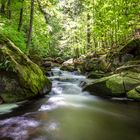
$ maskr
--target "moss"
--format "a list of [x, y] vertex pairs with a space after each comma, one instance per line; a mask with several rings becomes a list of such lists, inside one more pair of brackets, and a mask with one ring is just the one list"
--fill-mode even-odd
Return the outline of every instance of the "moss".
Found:
[[[2, 60], [3, 61], [7, 61], [10, 62], [5, 67], [5, 71], [9, 72], [13, 72], [16, 73], [16, 77], [15, 78], [21, 88], [25, 92], [21, 92], [21, 90], [19, 90], [19, 94], [17, 89], [15, 93], [14, 93], [12, 88], [10, 93], [10, 87], [7, 93], [7, 91], [3, 92], [3, 94], [0, 93], [0, 95], [4, 100], [5, 101], [15, 101], [27, 99], [27, 98], [35, 96], [39, 94], [43, 94], [44, 88], [46, 89], [47, 86], [47, 90], [44, 91], [50, 91], [51, 87], [51, 83], [45, 76], [39, 66], [34, 63], [19, 49], [9, 40], [8, 39], [4, 39], [4, 37], [3, 36], [3, 40], [7, 40], [6, 41], [4, 45], [1, 42], [2, 46], [0, 49], [0, 64]], [[10, 84], [11, 87], [11, 82], [9, 82]], [[7, 80], [7, 84], [8, 86], [8, 82]]]
[[35, 97], [35, 94], [34, 94], [28, 90], [22, 89], [22, 92], [21, 89], [19, 93], [18, 94], [16, 90], [16, 93], [14, 92], [9, 91], [11, 92], [9, 92], [1, 93], [1, 97], [5, 102], [9, 102], [9, 103], [22, 101], [27, 99], [31, 99], [31, 98]]
[[124, 79], [124, 84], [126, 92], [131, 90], [140, 84], [140, 80], [132, 78], [125, 76], [127, 77], [122, 78]]
[[111, 78], [106, 81], [106, 85], [108, 89], [109, 88], [114, 96], [124, 95], [125, 93], [125, 91], [123, 83], [123, 77], [117, 74], [118, 75], [115, 75]]
[[66, 71], [72, 71], [70, 72], [74, 71], [75, 71], [75, 70], [74, 66], [67, 65], [65, 66], [66, 65], [63, 66], [59, 69]]
[[[140, 92], [139, 92], [135, 89], [132, 90], [128, 92], [127, 93], [127, 97], [131, 99], [140, 100]], [[139, 89], [140, 87], [140, 86], [138, 87]]]
[[110, 90], [111, 89], [106, 86], [106, 81], [111, 77], [113, 76], [108, 76], [110, 77], [104, 77], [97, 80], [95, 80], [92, 82], [86, 85], [83, 90], [85, 91], [89, 91], [91, 94], [99, 96], [112, 96], [112, 91]]
[[130, 70], [128, 71], [123, 71], [122, 74], [123, 76], [127, 76], [127, 77], [135, 79], [140, 80], [140, 73], [131, 71]]
[[[106, 77], [96, 80], [91, 83], [86, 85], [84, 88], [84, 90], [88, 91], [93, 94], [96, 95], [103, 96], [101, 95], [106, 96], [116, 96], [114, 97], [126, 96], [126, 92], [127, 92], [133, 89], [137, 86], [140, 85], [140, 82], [139, 77], [136, 77], [136, 73], [134, 74], [134, 78], [132, 74], [133, 73], [126, 72], [122, 72], [124, 73], [116, 74], [115, 74], [111, 76]], [[136, 87], [137, 91], [138, 91], [138, 90]], [[140, 92], [140, 87], [139, 89]]]

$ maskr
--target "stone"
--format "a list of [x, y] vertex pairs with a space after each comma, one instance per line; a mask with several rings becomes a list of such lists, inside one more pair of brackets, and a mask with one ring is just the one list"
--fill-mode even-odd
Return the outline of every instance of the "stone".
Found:
[[94, 72], [90, 72], [87, 76], [87, 78], [96, 79], [98, 79], [104, 77], [106, 75], [104, 73], [96, 72], [92, 71]]
[[74, 67], [74, 66], [65, 65], [67, 66], [63, 65], [60, 69], [65, 71], [69, 71], [72, 72], [76, 70]]
[[91, 94], [101, 96], [110, 96], [117, 97], [126, 96], [126, 93], [132, 90], [138, 86], [139, 84], [140, 86], [140, 74], [135, 72], [127, 71], [117, 74], [114, 74], [110, 76], [101, 78], [97, 80], [95, 80], [89, 84], [85, 85], [84, 89], [82, 90], [87, 91], [89, 91]]
[[66, 71], [75, 71], [74, 63], [73, 59], [68, 59], [70, 60], [65, 61], [62, 65], [60, 69]]
[[24, 100], [32, 98], [45, 94], [51, 90], [51, 83], [49, 79], [44, 75], [42, 71], [37, 64], [33, 63], [22, 51], [13, 44], [10, 40], [5, 37], [1, 35], [0, 36], [0, 83], [0, 98], [5, 102], [15, 102]]
[[60, 64], [61, 64], [65, 61], [60, 57], [58, 57], [53, 61]]
[[46, 67], [45, 68], [53, 66], [51, 65], [53, 64], [49, 61], [45, 61], [42, 65], [42, 67]]
[[97, 80], [94, 80], [91, 82], [85, 85], [83, 89], [85, 91], [87, 91], [94, 95], [101, 96], [111, 96], [112, 94], [111, 90], [106, 86], [106, 81], [111, 77], [104, 77]]
[[127, 97], [131, 99], [138, 100], [140, 101], [140, 92], [136, 89], [140, 89], [140, 86], [139, 86], [134, 89], [128, 92], [127, 93]]

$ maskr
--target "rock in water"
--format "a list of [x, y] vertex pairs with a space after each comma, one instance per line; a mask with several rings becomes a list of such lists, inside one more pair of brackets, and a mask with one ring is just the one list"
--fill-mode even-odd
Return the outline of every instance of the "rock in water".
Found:
[[32, 98], [39, 95], [44, 94], [50, 91], [51, 89], [51, 83], [43, 73], [39, 67], [39, 66], [34, 63], [19, 49], [8, 39], [5, 37], [1, 35], [0, 36], [0, 98], [5, 102], [15, 102], [24, 100]]
[[117, 74], [116, 74], [106, 77], [101, 78], [97, 80], [95, 80], [89, 84], [85, 85], [84, 90], [87, 91], [88, 91], [93, 94], [99, 96], [103, 96], [120, 97], [125, 96], [132, 99], [136, 99], [136, 100], [140, 99], [140, 90], [137, 89], [139, 89], [140, 81], [140, 73], [138, 73], [130, 71], [124, 71], [124, 72]]
[[59, 69], [66, 71], [75, 71], [74, 63], [73, 59], [70, 59], [68, 60], [63, 63], [61, 68]]

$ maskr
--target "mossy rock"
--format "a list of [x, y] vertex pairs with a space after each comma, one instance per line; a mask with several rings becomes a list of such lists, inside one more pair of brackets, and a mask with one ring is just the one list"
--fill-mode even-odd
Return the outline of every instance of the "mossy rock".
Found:
[[[115, 75], [107, 77], [104, 77], [94, 81], [91, 83], [86, 85], [83, 90], [85, 91], [89, 91], [91, 94], [99, 96], [120, 96], [124, 95], [125, 91], [124, 93], [124, 89], [120, 81], [121, 79], [118, 74]], [[116, 79], [117, 76], [117, 81]]]
[[72, 72], [76, 70], [74, 67], [75, 66], [67, 65], [63, 65], [60, 69], [64, 71], [68, 71]]
[[96, 72], [93, 71], [91, 72], [87, 75], [87, 78], [96, 79], [98, 79], [104, 77], [106, 75], [104, 73]]
[[129, 71], [127, 71], [119, 74], [115, 74], [111, 76], [100, 78], [102, 79], [95, 80], [91, 83], [85, 86], [84, 89], [85, 91], [89, 91], [92, 94], [100, 96], [112, 96], [117, 97], [126, 96], [126, 93], [133, 89], [139, 85], [140, 85], [140, 76], [139, 78], [140, 74], [138, 73], [133, 72]]
[[53, 61], [59, 64], [61, 64], [65, 61], [60, 57], [58, 57]]
[[140, 86], [139, 86], [135, 88], [134, 89], [128, 92], [127, 93], [127, 97], [131, 99], [138, 100], [140, 101]]
[[[50, 91], [51, 87], [51, 83], [45, 76], [39, 66], [34, 63], [18, 48], [8, 39], [1, 35], [0, 36], [0, 69], [1, 83], [4, 83], [3, 90], [3, 92], [0, 92], [0, 96], [4, 101], [5, 102], [12, 102], [24, 100], [29, 98], [37, 96], [41, 94], [45, 94], [45, 93]], [[10, 76], [6, 76], [9, 75], [9, 74], [14, 76], [11, 78]], [[13, 86], [13, 88], [10, 87]]]

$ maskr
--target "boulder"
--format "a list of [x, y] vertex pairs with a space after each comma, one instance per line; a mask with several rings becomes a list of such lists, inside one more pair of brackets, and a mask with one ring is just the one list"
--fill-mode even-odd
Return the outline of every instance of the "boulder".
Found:
[[51, 71], [52, 68], [56, 67], [60, 67], [60, 64], [55, 62], [49, 61], [43, 61], [43, 64], [42, 62], [41, 67], [45, 73], [49, 71]]
[[70, 60], [65, 61], [62, 65], [60, 69], [66, 71], [75, 71], [75, 68], [73, 59], [68, 59]]
[[95, 72], [94, 71], [90, 72], [87, 76], [87, 78], [96, 79], [97, 79], [101, 78], [105, 76], [105, 74], [100, 72]]
[[133, 89], [139, 85], [140, 85], [140, 74], [135, 72], [127, 71], [117, 74], [112, 75], [107, 77], [104, 77], [100, 79], [92, 81], [91, 83], [86, 85], [83, 90], [85, 91], [89, 91], [92, 94], [100, 96], [111, 96], [115, 97], [126, 96], [126, 93]]
[[129, 91], [128, 93], [127, 91], [127, 97], [131, 99], [138, 100], [140, 101], [140, 86], [139, 86], [135, 88], [134, 89]]
[[100, 62], [99, 58], [94, 58], [90, 59], [84, 58], [86, 59], [79, 59], [81, 58], [77, 59], [74, 61], [75, 68], [79, 71], [83, 73], [88, 72], [99, 70], [99, 60]]
[[74, 62], [73, 59], [70, 59], [66, 61], [61, 65], [69, 65], [74, 66]]
[[65, 71], [69, 71], [72, 72], [76, 70], [74, 67], [75, 66], [63, 65], [62, 66], [60, 69]]
[[53, 61], [60, 64], [61, 64], [65, 61], [60, 57], [58, 57]]
[[100, 79], [96, 80], [85, 86], [83, 90], [85, 91], [89, 91], [91, 94], [99, 96], [118, 96], [116, 97], [124, 96], [125, 92], [125, 90], [123, 86], [122, 77], [117, 74], [112, 76], [106, 77], [104, 77]]
[[85, 67], [85, 71], [88, 71], [99, 70], [99, 58], [93, 58], [91, 59], [87, 61], [86, 60]]
[[18, 48], [8, 39], [1, 35], [0, 36], [0, 99], [5, 102], [15, 102], [24, 100], [28, 99], [45, 94], [51, 90], [51, 83], [43, 73], [39, 66], [34, 63]]
[[52, 66], [52, 63], [50, 61], [46, 61], [42, 64], [42, 68], [43, 67], [47, 68]]

